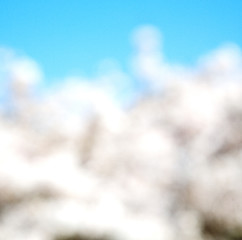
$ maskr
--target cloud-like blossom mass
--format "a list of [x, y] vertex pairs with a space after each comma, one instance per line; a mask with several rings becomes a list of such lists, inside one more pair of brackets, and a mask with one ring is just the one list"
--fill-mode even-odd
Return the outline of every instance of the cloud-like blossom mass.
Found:
[[131, 37], [134, 49], [130, 72], [124, 72], [117, 62], [110, 60], [104, 60], [94, 77], [68, 76], [57, 82], [53, 82], [45, 76], [37, 62], [29, 57], [18, 54], [12, 49], [0, 48], [0, 239], [9, 240], [72, 240], [77, 239], [118, 240], [176, 240], [178, 235], [181, 240], [203, 239], [207, 240], [242, 239], [242, 192], [241, 188], [242, 176], [241, 166], [242, 162], [242, 53], [240, 48], [233, 43], [225, 44], [199, 58], [193, 67], [166, 62], [163, 53], [162, 35], [156, 27], [148, 25], [136, 28]]

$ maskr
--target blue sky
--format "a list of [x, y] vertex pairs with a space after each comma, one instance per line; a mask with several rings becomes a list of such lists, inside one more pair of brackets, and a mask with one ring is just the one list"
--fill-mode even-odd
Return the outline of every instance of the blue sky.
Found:
[[91, 76], [97, 71], [98, 64], [104, 59], [114, 59], [119, 62], [123, 71], [129, 71], [130, 60], [133, 50], [130, 38], [134, 29], [145, 24], [157, 26], [163, 35], [164, 43], [163, 49], [166, 59], [171, 62], [193, 65], [198, 57], [227, 42], [233, 42], [242, 48], [242, 0], [236, 0], [141, 0], [128, 0], [117, 1], [105, 0], [51, 0], [47, 1], [39, 0], [1, 0], [0, 9], [0, 46], [12, 48], [19, 53], [24, 53], [37, 61], [41, 66], [46, 78], [50, 80], [60, 78], [69, 75], [81, 74]]

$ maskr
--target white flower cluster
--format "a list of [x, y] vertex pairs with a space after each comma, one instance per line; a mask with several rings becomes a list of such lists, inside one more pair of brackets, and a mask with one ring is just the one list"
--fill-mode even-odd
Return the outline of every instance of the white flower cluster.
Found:
[[[160, 51], [160, 34], [153, 26], [147, 26], [136, 31], [134, 35], [134, 40], [137, 52], [133, 60], [134, 74], [149, 89], [135, 93], [130, 82], [131, 77], [121, 71], [117, 67], [90, 82], [76, 77], [70, 78], [56, 86], [52, 86], [41, 92], [38, 86], [38, 81], [43, 78], [38, 66], [32, 59], [17, 57], [9, 51], [1, 49], [0, 85], [5, 90], [0, 91], [1, 103], [0, 128], [0, 240], [119, 240], [174, 240], [178, 238], [182, 240], [237, 239], [242, 238], [242, 139], [242, 54], [236, 45], [227, 45], [202, 58], [194, 69], [171, 65], [165, 62]], [[127, 107], [127, 99], [134, 102]]]

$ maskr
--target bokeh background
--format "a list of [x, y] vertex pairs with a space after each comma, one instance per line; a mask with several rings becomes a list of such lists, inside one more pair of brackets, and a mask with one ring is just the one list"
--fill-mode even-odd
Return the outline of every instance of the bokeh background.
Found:
[[84, 0], [56, 1], [1, 0], [0, 7], [0, 240], [176, 240], [242, 240], [242, 49], [242, 4], [241, 0], [185, 1], [172, 0], [166, 1], [88, 1]]

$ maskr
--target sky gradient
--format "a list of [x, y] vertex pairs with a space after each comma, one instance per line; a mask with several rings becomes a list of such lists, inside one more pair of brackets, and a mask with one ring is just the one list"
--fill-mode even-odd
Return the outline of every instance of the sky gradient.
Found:
[[198, 57], [228, 42], [233, 42], [242, 48], [242, 33], [241, 29], [242, 17], [242, 0], [202, 0], [188, 0], [184, 1], [176, 0], [170, 0], [160, 1], [156, 0], [130, 1], [125, 0], [121, 1], [75, 0], [66, 1], [62, 0], [39, 1], [17, 0], [2, 0], [0, 8], [0, 46], [13, 49], [19, 53], [29, 56], [39, 63], [48, 81], [71, 75], [82, 75], [90, 76], [94, 75], [100, 63], [106, 59], [115, 59], [124, 71], [128, 72], [133, 49], [131, 38], [132, 33], [137, 27], [147, 24], [154, 25], [161, 31], [163, 38], [163, 52], [167, 61], [189, 65], [195, 64]]

